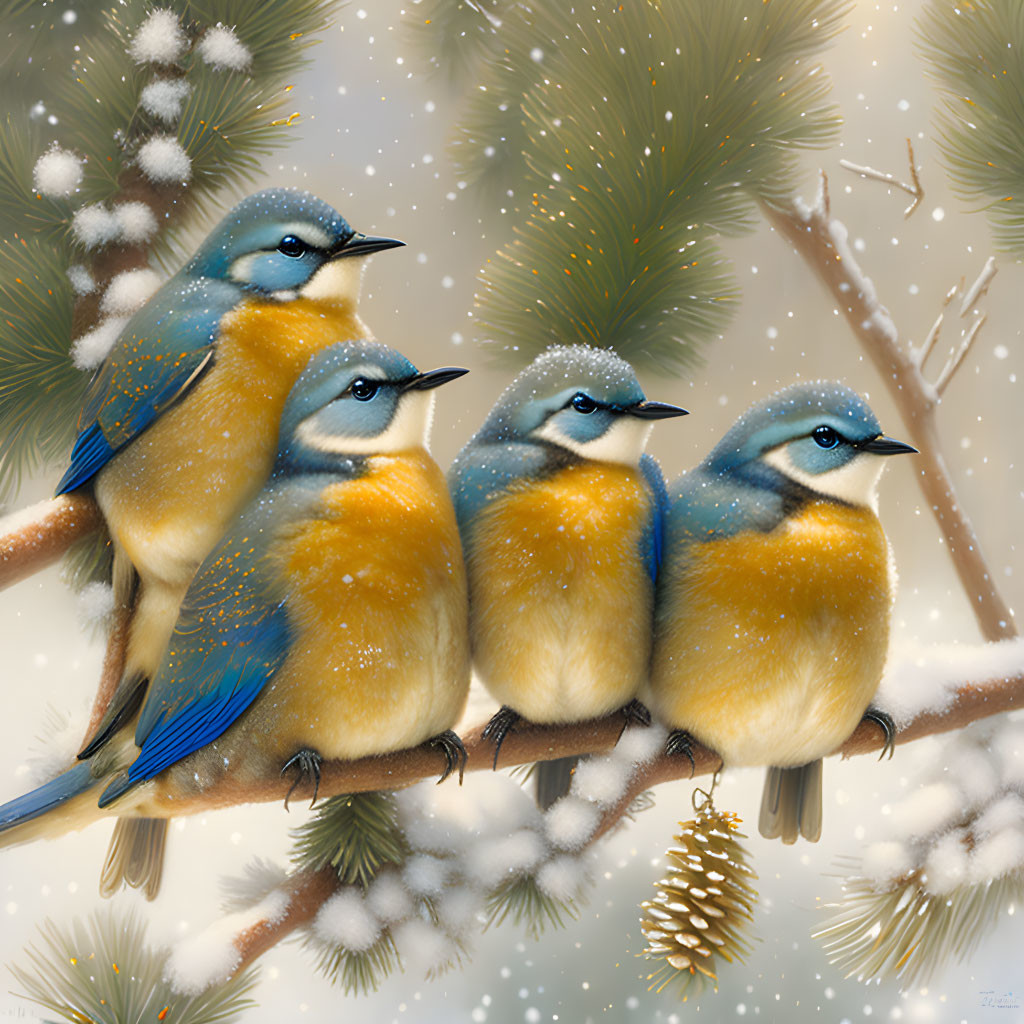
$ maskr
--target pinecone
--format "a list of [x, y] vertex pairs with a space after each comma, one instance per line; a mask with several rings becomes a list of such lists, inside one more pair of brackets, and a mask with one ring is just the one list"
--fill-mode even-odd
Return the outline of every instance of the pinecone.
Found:
[[742, 962], [751, 948], [744, 934], [752, 920], [752, 910], [758, 894], [749, 882], [757, 877], [748, 864], [748, 852], [737, 840], [747, 837], [737, 831], [741, 820], [732, 812], [718, 812], [710, 803], [693, 820], [680, 824], [681, 830], [675, 841], [681, 845], [668, 850], [669, 873], [656, 884], [659, 891], [654, 899], [641, 904], [648, 916], [641, 923], [648, 945], [643, 953], [649, 958], [663, 961], [660, 967], [649, 975], [650, 989], [661, 991], [674, 980], [680, 982], [683, 1000], [700, 991], [709, 980], [717, 990], [716, 958]]

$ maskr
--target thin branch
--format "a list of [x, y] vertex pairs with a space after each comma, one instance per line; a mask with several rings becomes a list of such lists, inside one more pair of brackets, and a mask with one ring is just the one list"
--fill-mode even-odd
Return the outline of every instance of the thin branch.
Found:
[[928, 507], [932, 508], [961, 582], [974, 610], [982, 635], [989, 641], [1009, 638], [1018, 635], [1011, 611], [996, 588], [970, 520], [965, 513], [944, 460], [935, 417], [939, 394], [922, 374], [917, 352], [901, 346], [895, 324], [878, 300], [873, 284], [860, 270], [841, 226], [813, 210], [808, 214], [791, 206], [786, 208], [764, 204], [763, 209], [768, 220], [783, 237], [791, 243], [829, 291], [888, 388], [905, 424], [911, 441], [921, 452], [915, 458], [919, 470], [918, 479]]
[[910, 183], [903, 182], [890, 173], [882, 172], [868, 166], [859, 165], [844, 159], [840, 160], [841, 166], [865, 178], [876, 180], [895, 186], [913, 197], [913, 201], [904, 211], [904, 217], [908, 218], [913, 213], [924, 198], [924, 192], [919, 178], [911, 139], [907, 138], [908, 159], [911, 179]]
[[[290, 896], [287, 913], [278, 920], [260, 920], [232, 940], [242, 959], [235, 973], [316, 916], [320, 907], [338, 889], [337, 875], [329, 869], [296, 872], [284, 886]], [[563, 727], [528, 727], [508, 735], [501, 750], [503, 766], [526, 763], [542, 757], [554, 758], [572, 754], [604, 752], [613, 747], [621, 730], [621, 716], [614, 715], [607, 718]], [[943, 712], [924, 712], [897, 733], [897, 745], [927, 736], [958, 729], [975, 720], [1024, 705], [1024, 675], [959, 687], [954, 703]], [[636, 770], [622, 798], [604, 812], [588, 846], [608, 834], [622, 819], [638, 795], [662, 783], [713, 773], [722, 766], [718, 755], [695, 743], [693, 772], [686, 756], [659, 756]], [[354, 786], [370, 790], [409, 784], [420, 780], [420, 776], [408, 777], [408, 769], [422, 763], [419, 750], [349, 763], [347, 767], [336, 761], [325, 766], [320, 788], [321, 796], [354, 791]], [[844, 758], [881, 750], [884, 742], [880, 728], [865, 720], [837, 752]], [[488, 770], [491, 766], [491, 746], [481, 739], [482, 726], [472, 730], [465, 738], [469, 759], [467, 770]]]
[[936, 391], [940, 397], [968, 354], [981, 328], [987, 319], [987, 315], [981, 315], [975, 321], [967, 333], [963, 342], [958, 350], [952, 354], [941, 372], [934, 385]]
[[963, 298], [960, 309], [960, 318], [965, 317], [976, 305], [978, 300], [986, 294], [991, 282], [998, 270], [994, 256], [989, 256], [977, 278]]
[[[940, 313], [933, 324], [920, 348], [910, 350], [912, 360], [918, 371], [922, 371], [925, 363], [934, 348], [940, 334], [945, 315], [944, 313]], [[951, 295], [947, 297], [947, 304]]]
[[0, 520], [0, 590], [41, 570], [59, 558], [74, 541], [98, 529], [102, 524], [102, 517], [98, 507], [91, 498], [78, 493], [72, 493], [43, 501], [27, 508], [10, 514]]

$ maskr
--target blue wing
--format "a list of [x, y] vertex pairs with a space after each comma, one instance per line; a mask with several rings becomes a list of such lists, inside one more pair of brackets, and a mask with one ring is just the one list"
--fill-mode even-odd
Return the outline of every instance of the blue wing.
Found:
[[99, 800], [104, 807], [130, 789], [216, 739], [246, 710], [287, 657], [291, 637], [284, 590], [270, 548], [278, 528], [309, 504], [306, 496], [300, 494], [301, 501], [265, 490], [200, 568], [186, 596], [163, 663], [151, 682], [136, 728], [135, 742], [142, 750], [128, 772], [109, 785]]
[[193, 384], [212, 357], [220, 319], [239, 301], [239, 289], [229, 283], [205, 279], [182, 281], [174, 277], [128, 323], [90, 384], [79, 420], [79, 431], [72, 450], [70, 465], [57, 486], [57, 495], [77, 488], [94, 476], [118, 450], [139, 434]]
[[660, 465], [652, 455], [644, 454], [639, 465], [650, 491], [651, 503], [650, 515], [641, 537], [641, 554], [652, 580], [656, 580], [662, 559], [664, 543], [664, 525], [669, 503], [668, 494], [664, 478]]

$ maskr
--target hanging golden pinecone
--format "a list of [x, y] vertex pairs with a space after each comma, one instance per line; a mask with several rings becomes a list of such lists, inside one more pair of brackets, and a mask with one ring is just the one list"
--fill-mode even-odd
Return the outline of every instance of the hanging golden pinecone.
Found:
[[661, 960], [661, 966], [649, 975], [650, 988], [660, 992], [673, 981], [680, 982], [682, 999], [698, 994], [708, 981], [717, 989], [717, 958], [742, 962], [752, 949], [745, 936], [758, 894], [749, 882], [757, 877], [748, 864], [749, 854], [738, 840], [747, 837], [738, 831], [740, 818], [731, 812], [718, 812], [709, 800], [693, 820], [683, 823], [675, 841], [681, 845], [667, 851], [668, 875], [658, 882], [656, 898], [641, 904], [647, 915], [641, 925], [648, 945], [644, 952], [648, 959]]

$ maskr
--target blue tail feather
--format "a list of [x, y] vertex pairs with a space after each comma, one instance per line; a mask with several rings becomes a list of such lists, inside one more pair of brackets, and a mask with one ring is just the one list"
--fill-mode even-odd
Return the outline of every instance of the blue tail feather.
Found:
[[6, 803], [0, 807], [0, 832], [4, 831], [36, 818], [61, 805], [90, 788], [96, 781], [91, 774], [88, 762], [80, 762], [64, 773], [32, 791]]

